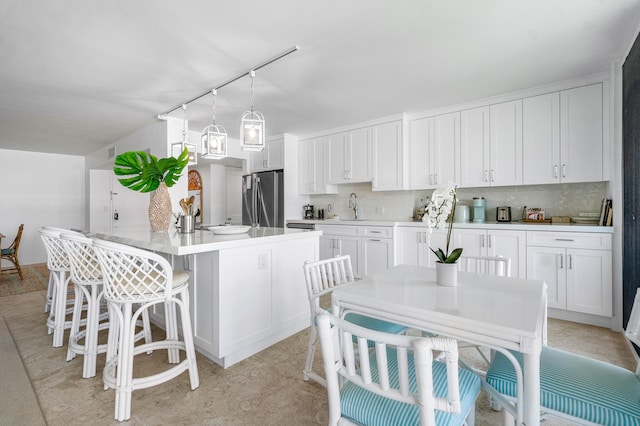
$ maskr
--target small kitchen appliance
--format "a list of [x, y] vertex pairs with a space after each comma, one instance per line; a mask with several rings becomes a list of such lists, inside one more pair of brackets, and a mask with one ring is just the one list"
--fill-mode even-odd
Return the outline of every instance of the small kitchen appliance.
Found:
[[482, 197], [473, 197], [473, 222], [480, 223], [485, 222], [485, 199]]
[[314, 219], [314, 208], [312, 205], [308, 204], [304, 206], [303, 207], [304, 215], [304, 219]]
[[499, 222], [511, 222], [511, 208], [508, 206], [500, 206], [502, 207], [497, 207], [496, 212], [496, 220]]

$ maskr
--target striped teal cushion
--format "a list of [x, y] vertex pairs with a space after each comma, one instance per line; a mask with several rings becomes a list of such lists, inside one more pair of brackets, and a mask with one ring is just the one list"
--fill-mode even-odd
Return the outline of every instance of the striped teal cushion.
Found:
[[[398, 334], [404, 332], [408, 327], [397, 324], [355, 313], [348, 313], [345, 317], [346, 320], [352, 323], [368, 329], [393, 334]], [[332, 309], [328, 309], [327, 312], [332, 313]]]
[[[393, 425], [404, 426], [419, 425], [419, 413], [416, 405], [408, 404], [389, 399], [365, 390], [348, 381], [341, 390], [341, 406], [342, 416], [362, 425], [372, 426]], [[446, 425], [461, 425], [466, 416], [475, 405], [475, 401], [480, 391], [481, 381], [473, 372], [460, 368], [459, 375], [461, 406], [461, 413], [447, 413], [440, 411], [435, 412], [437, 426]], [[442, 362], [434, 361], [433, 368], [435, 395], [439, 397], [445, 397], [447, 388], [446, 365]], [[388, 348], [387, 353], [390, 370], [390, 383], [392, 387], [398, 387], [397, 366], [395, 349]], [[413, 357], [409, 353], [410, 375], [410, 388], [413, 392], [417, 392]], [[378, 378], [374, 353], [371, 357], [372, 373], [372, 379], [377, 382]]]
[[[540, 374], [541, 386], [541, 405], [546, 408], [597, 424], [608, 425], [640, 425], [640, 380], [633, 372], [610, 364], [548, 347], [544, 347], [541, 356]], [[516, 382], [513, 366], [504, 355], [497, 353], [487, 373], [486, 381], [501, 394], [516, 397]], [[522, 365], [522, 355], [518, 353], [513, 354]]]

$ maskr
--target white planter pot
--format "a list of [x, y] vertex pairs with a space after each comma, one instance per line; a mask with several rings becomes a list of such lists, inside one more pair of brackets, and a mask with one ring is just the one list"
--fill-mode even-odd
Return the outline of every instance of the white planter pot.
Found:
[[436, 281], [437, 285], [449, 287], [453, 287], [457, 286], [458, 267], [457, 263], [446, 263], [436, 262]]

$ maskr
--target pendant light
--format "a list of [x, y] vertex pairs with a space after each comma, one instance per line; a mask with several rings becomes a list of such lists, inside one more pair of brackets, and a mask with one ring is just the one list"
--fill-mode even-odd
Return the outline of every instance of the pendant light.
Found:
[[265, 146], [265, 122], [264, 117], [260, 112], [254, 111], [254, 86], [255, 70], [250, 70], [251, 82], [251, 109], [243, 114], [241, 124], [240, 135], [241, 149], [244, 151], [262, 151]]
[[213, 105], [212, 124], [203, 129], [201, 137], [202, 147], [202, 157], [204, 158], [219, 159], [227, 157], [227, 133], [223, 126], [216, 125], [216, 102], [217, 90], [213, 89], [211, 92], [213, 96]]
[[183, 121], [182, 141], [174, 143], [171, 146], [172, 157], [178, 158], [181, 153], [187, 148], [189, 161], [187, 165], [197, 165], [197, 155], [196, 146], [188, 142], [187, 133], [187, 123], [186, 104], [183, 104], [182, 107], [184, 116]]

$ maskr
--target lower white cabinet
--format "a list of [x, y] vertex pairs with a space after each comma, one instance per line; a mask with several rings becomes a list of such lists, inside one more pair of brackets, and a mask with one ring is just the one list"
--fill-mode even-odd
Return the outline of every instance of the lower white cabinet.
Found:
[[[431, 230], [427, 227], [398, 227], [396, 231], [396, 264], [404, 264], [429, 267], [435, 267], [436, 257], [430, 249], [431, 247], [435, 249], [441, 248], [445, 251], [447, 233], [446, 230]], [[454, 248], [452, 244], [451, 248]]]
[[453, 247], [462, 247], [463, 251], [462, 256], [503, 256], [511, 259], [511, 277], [526, 278], [526, 231], [510, 230], [482, 229], [456, 229], [454, 224], [453, 239], [454, 242]]
[[393, 266], [393, 236], [392, 227], [361, 226], [345, 225], [318, 225], [317, 229], [322, 230], [323, 234], [320, 238], [320, 259], [326, 259], [341, 255], [350, 255], [354, 276], [358, 278], [384, 271]]
[[575, 312], [608, 317], [612, 316], [612, 265], [611, 234], [602, 234], [543, 232], [528, 232], [527, 241], [527, 277], [533, 279], [543, 279], [548, 287], [548, 307]]

